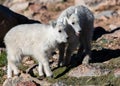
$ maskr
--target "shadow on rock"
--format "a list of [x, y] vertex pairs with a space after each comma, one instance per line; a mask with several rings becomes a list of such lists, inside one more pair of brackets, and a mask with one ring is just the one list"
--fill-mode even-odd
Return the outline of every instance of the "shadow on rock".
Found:
[[[107, 61], [113, 58], [116, 58], [120, 56], [120, 49], [113, 50], [111, 49], [106, 49], [104, 48], [100, 50], [92, 50], [91, 60], [90, 63], [99, 63]], [[66, 67], [66, 70], [54, 78], [58, 78], [69, 72], [70, 70], [80, 65], [80, 63], [81, 65], [85, 54], [84, 53], [80, 56], [76, 54], [74, 54], [71, 58], [71, 64], [70, 65]], [[94, 41], [101, 37], [102, 35], [107, 34], [111, 34], [120, 29], [120, 27], [117, 28], [111, 31], [105, 31], [105, 29], [101, 27], [96, 27], [94, 32], [93, 41]]]
[[120, 49], [113, 50], [109, 49], [104, 49], [97, 51], [98, 50], [93, 50], [92, 53], [92, 58], [91, 62], [94, 63], [107, 61], [113, 58], [116, 58], [120, 56]]
[[[120, 49], [113, 50], [109, 49], [104, 49], [97, 51], [98, 50], [94, 50], [92, 51], [92, 55], [91, 58], [92, 56], [90, 63], [99, 63], [110, 60], [110, 59], [119, 57], [120, 55]], [[72, 65], [67, 66], [65, 70], [66, 71], [64, 71], [60, 74], [55, 77], [55, 79], [56, 79], [64, 75], [70, 71], [72, 69], [78, 66], [82, 63], [82, 58], [83, 60], [84, 55], [81, 57], [77, 57], [75, 53], [72, 57], [71, 64]]]
[[98, 26], [100, 27], [96, 27], [94, 31], [93, 37], [93, 41], [97, 40], [99, 38], [103, 35], [105, 34], [109, 34], [113, 33], [118, 30], [120, 30], [120, 27], [117, 28], [111, 31], [107, 31], [102, 27]]
[[27, 18], [27, 17], [24, 16], [19, 14], [12, 11], [8, 8], [2, 5], [0, 5], [0, 47], [4, 47], [3, 39], [6, 33], [13, 27], [20, 24], [28, 24], [37, 23], [41, 23], [38, 21], [32, 20]]
[[[103, 62], [109, 60], [113, 58], [116, 58], [120, 56], [120, 49], [113, 50], [111, 49], [104, 49], [104, 48], [101, 50], [93, 50], [92, 53], [92, 58], [91, 62], [94, 63], [99, 62]], [[111, 34], [119, 30], [120, 30], [120, 27], [113, 29], [115, 30], [109, 31], [105, 31], [105, 29], [101, 27], [96, 27], [94, 33], [93, 37], [93, 41], [94, 41], [101, 37], [102, 35], [107, 34]]]
[[[82, 60], [80, 59], [83, 59], [83, 55], [82, 58], [77, 57], [77, 55], [75, 54], [71, 57], [71, 61], [69, 66], [66, 66], [65, 72], [64, 70], [61, 74], [60, 74], [55, 77], [55, 79], [56, 79], [64, 75], [70, 71], [72, 69], [76, 67], [82, 63]], [[58, 68], [59, 67], [55, 68], [54, 70]]]

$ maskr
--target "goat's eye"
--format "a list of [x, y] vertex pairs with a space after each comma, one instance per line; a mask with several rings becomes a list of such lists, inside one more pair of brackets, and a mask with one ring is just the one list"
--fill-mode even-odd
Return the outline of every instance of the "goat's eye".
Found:
[[76, 23], [72, 22], [73, 25]]
[[63, 31], [59, 30], [59, 34], [60, 33]]

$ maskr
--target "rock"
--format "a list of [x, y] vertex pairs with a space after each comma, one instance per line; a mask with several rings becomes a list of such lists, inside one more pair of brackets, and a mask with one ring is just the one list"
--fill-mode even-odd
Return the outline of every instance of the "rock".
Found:
[[34, 61], [32, 60], [28, 61], [25, 62], [26, 65], [30, 65], [34, 64]]
[[79, 77], [92, 76], [99, 76], [106, 75], [111, 71], [107, 70], [103, 70], [102, 68], [102, 70], [99, 68], [93, 67], [89, 65], [85, 66], [86, 65], [81, 65], [77, 67], [72, 70], [68, 73], [68, 76], [72, 77], [81, 78]]
[[24, 57], [23, 58], [22, 63], [24, 63], [26, 65], [30, 65], [34, 64], [34, 60], [33, 59], [32, 60], [30, 56], [26, 56]]
[[30, 81], [25, 81], [27, 82], [21, 82], [17, 83], [17, 85], [15, 86], [37, 86], [34, 82]]
[[120, 0], [75, 0], [75, 5], [82, 4], [80, 3], [84, 4], [92, 10], [98, 10], [96, 11], [103, 10], [104, 10], [110, 7], [111, 6], [113, 6], [120, 5]]
[[24, 10], [27, 9], [27, 8], [29, 4], [29, 2], [20, 2], [22, 3], [18, 2], [20, 3], [16, 3], [11, 6], [10, 9], [15, 12], [19, 12]]
[[75, 0], [75, 5], [80, 5], [87, 6], [84, 0]]
[[33, 82], [31, 81], [33, 80], [30, 80], [29, 76], [24, 74], [22, 76], [18, 77], [16, 76], [12, 78], [8, 79], [7, 78], [3, 84], [3, 86], [38, 86]]
[[28, 17], [29, 19], [33, 19], [32, 16], [32, 15], [34, 12], [30, 10], [27, 10], [23, 12], [23, 15]]
[[[114, 38], [120, 38], [120, 31], [120, 27], [118, 28], [119, 30], [116, 31], [112, 34], [110, 35]], [[119, 41], [120, 41], [120, 40], [119, 39]]]
[[110, 30], [113, 30], [120, 27], [120, 25], [110, 24], [109, 26]]
[[40, 10], [41, 6], [39, 3], [30, 3], [29, 6], [29, 10], [30, 10], [36, 13]]
[[118, 10], [118, 15], [120, 15], [120, 10]]
[[48, 82], [44, 80], [41, 81], [39, 80], [35, 77], [36, 78], [29, 76], [31, 75], [22, 73], [19, 77], [17, 76], [15, 76], [9, 79], [6, 79], [4, 83], [3, 82], [3, 86], [51, 86], [51, 83]]
[[114, 71], [114, 76], [116, 77], [120, 77], [120, 68], [119, 68], [115, 70]]
[[52, 85], [53, 86], [69, 86], [67, 85], [62, 82], [57, 82]]
[[25, 2], [27, 0], [11, 0], [11, 2], [16, 3], [21, 2]]
[[23, 64], [24, 63], [27, 61], [28, 61], [32, 59], [28, 56], [25, 56], [22, 60]]
[[104, 46], [104, 48], [116, 50], [114, 49], [120, 49], [120, 32], [119, 28], [117, 28], [109, 32], [108, 33], [110, 34], [105, 34], [101, 36], [101, 37], [97, 39], [97, 43], [98, 43], [103, 46]]
[[39, 2], [44, 3], [55, 3], [65, 1], [63, 0], [39, 0]]
[[108, 11], [103, 11], [97, 14], [95, 14], [95, 18], [98, 19], [99, 19], [103, 16], [107, 18], [109, 18], [113, 16], [114, 11], [110, 10], [106, 10]]
[[3, 84], [3, 86], [12, 86], [12, 79], [6, 79]]
[[7, 66], [3, 66], [1, 69], [5, 71], [7, 70]]

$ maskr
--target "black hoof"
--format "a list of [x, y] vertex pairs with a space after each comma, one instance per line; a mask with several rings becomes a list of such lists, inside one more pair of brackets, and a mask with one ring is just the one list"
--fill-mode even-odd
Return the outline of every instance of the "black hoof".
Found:
[[43, 75], [38, 77], [39, 80], [42, 80], [46, 77]]

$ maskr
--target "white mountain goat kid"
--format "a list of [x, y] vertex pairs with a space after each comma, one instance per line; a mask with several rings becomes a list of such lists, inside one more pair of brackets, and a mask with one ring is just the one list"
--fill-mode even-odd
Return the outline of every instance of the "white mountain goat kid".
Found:
[[5, 45], [6, 45], [7, 53], [8, 66], [7, 75], [8, 78], [12, 77], [12, 73], [13, 71], [14, 75], [18, 75], [19, 74], [19, 70], [17, 66], [17, 63], [20, 63], [21, 60], [23, 55], [30, 55], [36, 59], [39, 63], [38, 71], [40, 76], [43, 76], [43, 71], [45, 72], [46, 76], [50, 76], [50, 78], [53, 74], [50, 68], [48, 58], [49, 60], [49, 57], [54, 48], [56, 48], [57, 44], [64, 42], [67, 42], [67, 39], [68, 37], [65, 31], [64, 32], [65, 25], [62, 23], [60, 22], [55, 25], [55, 24], [46, 25], [44, 24], [25, 24], [16, 26], [11, 29], [6, 35], [4, 39]]
[[[58, 23], [62, 18], [66, 18], [68, 23], [66, 28], [65, 28], [67, 35], [68, 33], [69, 39], [67, 43], [68, 45], [66, 46], [64, 43], [60, 44], [59, 49], [59, 51], [60, 53], [58, 66], [62, 65], [61, 64], [61, 63], [65, 65], [69, 65], [70, 64], [72, 52], [77, 48], [78, 44], [80, 44], [78, 52], [78, 56], [80, 56], [81, 58], [82, 53], [85, 53], [85, 56], [82, 62], [84, 64], [88, 64], [90, 59], [91, 53], [91, 43], [93, 32], [94, 28], [93, 30], [94, 24], [93, 25], [94, 21], [94, 17], [93, 14], [87, 7], [81, 6], [72, 6], [68, 8], [63, 11], [58, 18], [57, 21]], [[68, 47], [67, 48], [65, 51], [65, 47]], [[64, 57], [65, 54], [65, 59]]]

